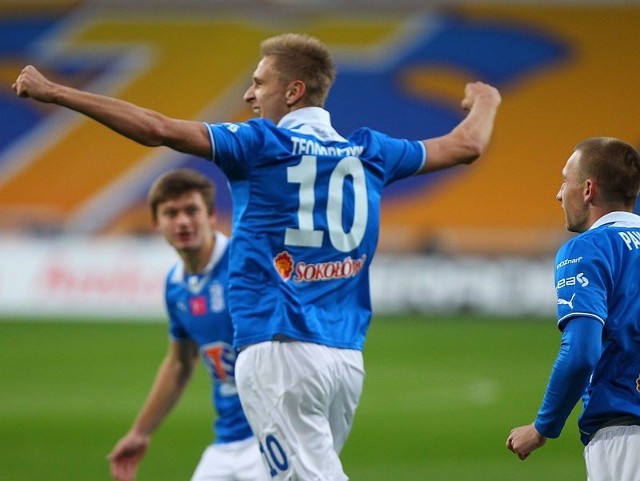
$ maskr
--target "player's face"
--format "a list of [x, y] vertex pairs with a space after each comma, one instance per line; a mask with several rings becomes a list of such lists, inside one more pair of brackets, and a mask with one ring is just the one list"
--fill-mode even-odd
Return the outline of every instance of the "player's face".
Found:
[[199, 252], [209, 247], [215, 226], [215, 213], [208, 213], [206, 205], [201, 194], [195, 190], [159, 204], [157, 208], [157, 214], [156, 227], [170, 245], [180, 252]]
[[266, 56], [259, 63], [253, 75], [252, 83], [245, 93], [243, 98], [250, 106], [255, 114], [262, 118], [266, 118], [271, 120], [277, 124], [283, 116], [289, 112], [286, 98], [287, 88], [287, 84], [282, 81], [275, 67], [275, 57], [271, 56]]
[[579, 167], [580, 152], [576, 151], [571, 155], [562, 171], [563, 179], [564, 179], [556, 198], [560, 202], [565, 213], [566, 222], [566, 226], [569, 231], [579, 233], [588, 230], [588, 208], [585, 199], [585, 181], [580, 174]]

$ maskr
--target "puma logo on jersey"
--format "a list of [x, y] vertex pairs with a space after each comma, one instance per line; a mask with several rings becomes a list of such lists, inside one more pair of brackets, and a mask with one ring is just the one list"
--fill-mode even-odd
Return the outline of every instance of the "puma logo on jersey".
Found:
[[575, 293], [574, 293], [569, 300], [561, 299], [563, 298], [558, 298], [557, 303], [559, 305], [568, 305], [570, 309], [573, 309], [573, 300], [575, 296]]

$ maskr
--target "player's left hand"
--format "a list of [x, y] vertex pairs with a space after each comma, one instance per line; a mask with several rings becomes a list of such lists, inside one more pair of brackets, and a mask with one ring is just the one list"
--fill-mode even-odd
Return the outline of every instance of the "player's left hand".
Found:
[[53, 97], [54, 83], [50, 81], [33, 66], [29, 65], [24, 67], [14, 83], [13, 82], [12, 88], [19, 97], [29, 97], [42, 102], [53, 102]]
[[515, 428], [511, 431], [506, 443], [507, 448], [518, 456], [522, 460], [526, 459], [533, 451], [541, 447], [546, 443], [547, 438], [542, 435], [538, 432], [533, 424], [528, 425]]
[[491, 85], [478, 81], [467, 84], [465, 88], [465, 96], [461, 103], [462, 108], [466, 110], [470, 110], [478, 98], [481, 97], [492, 104], [498, 106], [501, 102], [501, 96], [497, 88], [496, 88]]

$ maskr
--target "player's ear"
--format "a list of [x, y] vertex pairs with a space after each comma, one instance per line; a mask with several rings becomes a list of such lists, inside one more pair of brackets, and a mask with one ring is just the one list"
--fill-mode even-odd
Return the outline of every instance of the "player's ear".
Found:
[[598, 189], [596, 182], [592, 179], [586, 179], [585, 184], [583, 190], [583, 195], [585, 203], [591, 202], [594, 198]]
[[290, 82], [287, 88], [285, 96], [287, 105], [289, 107], [296, 104], [304, 95], [306, 91], [306, 84], [301, 80], [295, 80]]

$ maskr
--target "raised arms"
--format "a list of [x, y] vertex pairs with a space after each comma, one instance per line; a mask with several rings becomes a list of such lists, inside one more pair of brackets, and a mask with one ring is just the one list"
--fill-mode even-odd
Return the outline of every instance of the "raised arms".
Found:
[[206, 158], [211, 157], [211, 143], [206, 127], [200, 122], [170, 118], [158, 112], [121, 100], [80, 90], [50, 81], [33, 66], [28, 66], [23, 69], [12, 87], [20, 97], [28, 97], [43, 103], [52, 103], [73, 110], [93, 119], [120, 134], [145, 146], [165, 146], [178, 151]]

